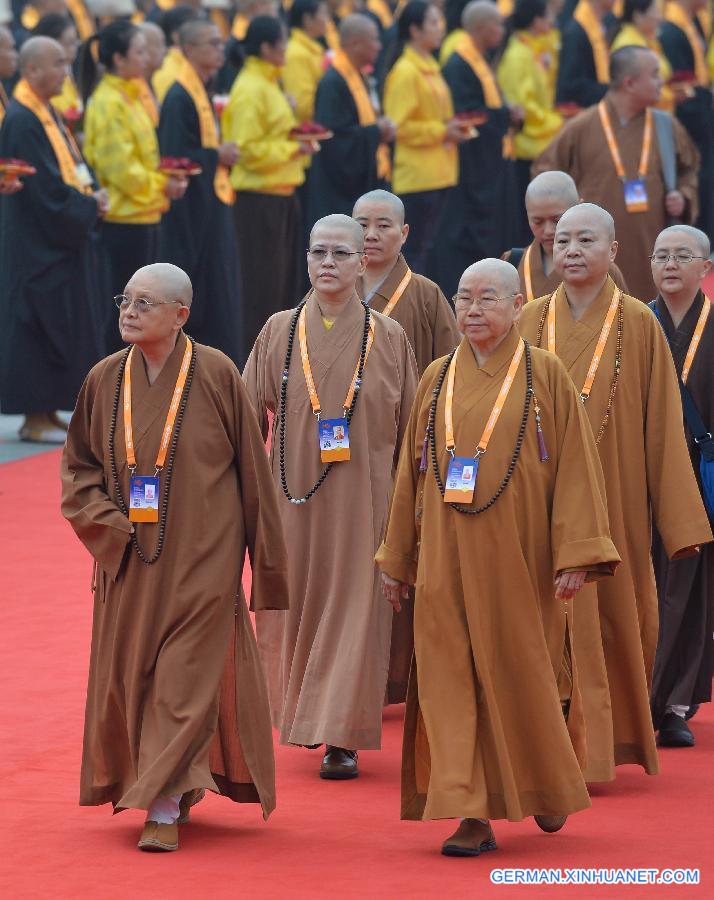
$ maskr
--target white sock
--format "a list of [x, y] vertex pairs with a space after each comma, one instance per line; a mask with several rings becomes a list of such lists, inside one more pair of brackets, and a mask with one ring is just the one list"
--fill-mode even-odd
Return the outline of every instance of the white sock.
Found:
[[172, 824], [177, 821], [179, 814], [179, 805], [182, 794], [166, 797], [160, 797], [155, 800], [148, 811], [146, 821], [153, 821], [162, 824]]
[[686, 714], [689, 709], [689, 705], [669, 705], [666, 710], [667, 712], [671, 712], [682, 718], [684, 718]]

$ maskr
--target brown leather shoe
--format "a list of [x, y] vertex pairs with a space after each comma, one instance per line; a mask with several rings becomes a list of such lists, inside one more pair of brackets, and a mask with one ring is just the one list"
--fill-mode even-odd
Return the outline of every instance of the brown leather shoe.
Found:
[[544, 815], [536, 815], [534, 818], [536, 823], [541, 830], [547, 833], [554, 833], [562, 829], [568, 817], [566, 816]]
[[202, 800], [205, 796], [205, 789], [201, 788], [197, 788], [183, 794], [179, 806], [179, 817], [176, 824], [184, 824], [188, 822], [190, 818], [190, 809]]
[[494, 835], [489, 822], [485, 820], [467, 818], [462, 821], [454, 834], [447, 838], [442, 847], [442, 855], [457, 857], [473, 857], [487, 851], [496, 850], [497, 846]]
[[357, 751], [326, 745], [326, 751], [321, 766], [319, 774], [321, 778], [332, 780], [346, 780], [358, 777]]
[[137, 846], [140, 850], [152, 852], [166, 852], [178, 850], [178, 823], [164, 824], [149, 820], [145, 823], [143, 831]]

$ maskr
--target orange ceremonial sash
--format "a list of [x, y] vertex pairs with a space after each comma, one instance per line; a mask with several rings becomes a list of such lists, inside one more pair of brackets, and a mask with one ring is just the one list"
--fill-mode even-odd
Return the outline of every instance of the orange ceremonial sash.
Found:
[[80, 41], [84, 42], [96, 32], [96, 26], [93, 18], [82, 0], [66, 0], [68, 10], [76, 26]]
[[[492, 109], [501, 109], [505, 104], [497, 83], [495, 73], [483, 56], [477, 49], [470, 37], [466, 35], [458, 44], [455, 51], [470, 67], [480, 82], [484, 95], [486, 106]], [[515, 155], [512, 136], [510, 131], [503, 137], [503, 156], [507, 159], [513, 159]]]
[[665, 20], [679, 27], [685, 34], [689, 42], [694, 56], [695, 76], [699, 85], [706, 88], [709, 84], [709, 74], [706, 60], [704, 43], [693, 21], [679, 4], [670, 1], [665, 8]]
[[602, 84], [609, 84], [609, 52], [606, 37], [601, 23], [597, 18], [588, 0], [580, 0], [575, 10], [573, 17], [585, 31], [592, 48], [595, 66], [597, 81]]

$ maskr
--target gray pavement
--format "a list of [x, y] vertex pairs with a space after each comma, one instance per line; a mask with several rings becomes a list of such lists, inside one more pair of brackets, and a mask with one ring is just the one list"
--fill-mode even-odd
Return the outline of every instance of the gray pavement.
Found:
[[[58, 448], [60, 444], [40, 444], [20, 441], [18, 434], [19, 429], [23, 421], [23, 416], [0, 415], [0, 464], [29, 457]], [[71, 414], [67, 412], [59, 414], [68, 422]]]

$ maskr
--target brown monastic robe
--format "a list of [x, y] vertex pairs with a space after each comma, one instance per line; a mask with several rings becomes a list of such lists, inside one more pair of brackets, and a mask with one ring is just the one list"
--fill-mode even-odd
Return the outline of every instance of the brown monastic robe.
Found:
[[[646, 305], [625, 294], [621, 373], [610, 418], [598, 448], [604, 474], [611, 534], [623, 561], [614, 578], [585, 588], [578, 597], [574, 618], [574, 649], [583, 695], [588, 748], [586, 782], [614, 780], [616, 764], [640, 764], [650, 775], [659, 771], [649, 704], [649, 690], [658, 632], [657, 599], [650, 552], [651, 523], [654, 518], [669, 557], [712, 539], [685, 443], [678, 386], [670, 353], [660, 326]], [[578, 322], [573, 319], [562, 285], [556, 294], [556, 351], [568, 370], [578, 392], [582, 388], [615, 286], [608, 276], [601, 291]], [[585, 409], [594, 433], [598, 432], [607, 407], [614, 368], [618, 326], [615, 320]], [[547, 297], [526, 305], [518, 327], [525, 338], [535, 344]], [[540, 344], [547, 346], [547, 325]]]
[[[356, 411], [350, 426], [350, 461], [336, 463], [318, 492], [305, 504], [291, 504], [281, 490], [278, 452], [279, 396], [293, 310], [274, 314], [262, 329], [243, 373], [265, 437], [268, 432], [268, 412], [274, 413], [270, 463], [280, 495], [280, 513], [289, 547], [290, 611], [257, 613], [258, 641], [268, 677], [273, 723], [280, 732], [280, 743], [309, 745], [323, 743], [351, 749], [378, 749], [381, 737], [381, 720], [389, 662], [392, 610], [382, 599], [374, 555], [383, 535], [398, 452], [416, 388], [416, 365], [405, 332], [397, 322], [374, 312], [375, 339], [366, 364]], [[355, 294], [328, 331], [324, 326], [314, 293], [307, 301], [306, 331], [310, 361], [324, 419], [339, 417], [358, 360], [363, 333], [364, 307]], [[296, 332], [287, 390], [285, 457], [288, 487], [295, 498], [304, 496], [325, 469], [320, 460], [317, 425], [308, 396]]]
[[[413, 272], [411, 280], [390, 316], [403, 327], [416, 358], [419, 377], [432, 361], [450, 352], [459, 342], [461, 338], [453, 311], [438, 285], [424, 276]], [[401, 703], [405, 700], [413, 650], [413, 591], [404, 601], [401, 613], [393, 618], [387, 696], [387, 703]], [[401, 253], [394, 267], [370, 299], [370, 307], [382, 313], [407, 271], [407, 263]], [[359, 278], [356, 291], [363, 300], [365, 296], [364, 283]]]
[[[693, 705], [711, 700], [714, 651], [712, 636], [714, 629], [714, 544], [705, 545], [697, 556], [675, 561], [668, 560], [659, 533], [653, 533], [653, 561], [658, 590], [660, 623], [659, 638], [655, 660], [652, 687], [652, 709], [656, 726], [669, 705]], [[705, 424], [711, 431], [714, 426], [714, 310], [711, 310], [687, 382], [687, 387]], [[681, 374], [686, 355], [704, 302], [711, 302], [700, 292], [677, 328], [674, 324], [663, 298], [657, 297], [657, 309], [668, 336], [677, 371]], [[687, 425], [686, 438], [695, 473], [699, 481], [700, 455], [691, 432]]]
[[[240, 585], [246, 547], [252, 563], [252, 608], [287, 608], [286, 554], [275, 492], [255, 416], [238, 371], [223, 354], [207, 346], [195, 345], [196, 366], [177, 443], [163, 554], [153, 566], [144, 564], [129, 543], [131, 524], [118, 508], [108, 449], [111, 417], [122, 353], [113, 354], [94, 367], [85, 381], [71, 422], [62, 463], [62, 510], [97, 565], [92, 644], [86, 712], [80, 803], [91, 806], [111, 802], [117, 810], [129, 807], [147, 809], [155, 799], [202, 787], [242, 802], [260, 802], [266, 817], [275, 806], [274, 764], [268, 700], [255, 639]], [[137, 348], [132, 363], [133, 424], [138, 473], [153, 474], [161, 435], [187, 338], [181, 332], [175, 348], [154, 384], [149, 384], [142, 355]], [[127, 504], [129, 483], [124, 436], [123, 403], [119, 403], [114, 453], [122, 494]], [[158, 525], [135, 524], [138, 542], [149, 556], [155, 548]]]
[[[658, 142], [654, 126], [649, 164], [645, 181], [649, 208], [647, 212], [628, 213], [625, 205], [623, 185], [616, 173], [596, 106], [582, 112], [568, 123], [533, 165], [532, 176], [551, 170], [561, 170], [573, 176], [583, 200], [598, 204], [609, 211], [613, 217], [620, 244], [617, 259], [632, 296], [648, 303], [656, 294], [648, 260], [658, 234], [668, 223], [664, 202], [666, 193]], [[699, 153], [685, 130], [677, 120], [672, 119], [677, 169], [676, 187], [684, 196], [687, 206], [682, 220], [691, 224], [696, 220], [698, 209], [698, 179]], [[636, 179], [642, 150], [645, 116], [644, 111], [623, 125], [611, 101], [605, 98], [611, 122], [627, 178]]]
[[[402, 818], [480, 817], [517, 819], [536, 814], [568, 814], [591, 805], [569, 733], [583, 742], [576, 673], [568, 725], [564, 720], [556, 678], [561, 674], [566, 646], [565, 604], [554, 597], [554, 574], [567, 569], [586, 569], [592, 578], [611, 574], [620, 559], [609, 537], [602, 474], [586, 419], [566, 371], [552, 355], [532, 349], [533, 386], [540, 405], [545, 442], [551, 458], [541, 463], [533, 407], [529, 414], [521, 453], [508, 486], [494, 505], [477, 517], [458, 513], [442, 500], [431, 466], [424, 475], [419, 470], [429, 406], [444, 360], [435, 361], [422, 378], [401, 454], [386, 537], [376, 560], [390, 576], [416, 586], [415, 623], [415, 669], [409, 683], [402, 763]], [[456, 374], [453, 413], [457, 456], [474, 453], [519, 340], [515, 326], [481, 368], [465, 338], [460, 346]], [[476, 503], [481, 506], [495, 493], [509, 466], [522, 419], [527, 380], [524, 358], [478, 471]], [[436, 444], [442, 479], [447, 469], [444, 422], [445, 384], [436, 409]]]
[[[549, 275], [545, 272], [542, 246], [534, 240], [530, 246], [531, 284], [532, 296], [528, 297], [525, 275], [525, 259], [528, 247], [524, 249], [517, 267], [520, 279], [521, 287], [525, 303], [556, 291], [561, 281], [560, 277], [553, 268]], [[622, 273], [614, 261], [610, 267], [609, 273], [616, 285], [627, 293], [628, 289]], [[506, 261], [511, 261], [511, 250], [501, 257]]]

